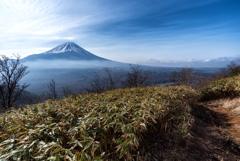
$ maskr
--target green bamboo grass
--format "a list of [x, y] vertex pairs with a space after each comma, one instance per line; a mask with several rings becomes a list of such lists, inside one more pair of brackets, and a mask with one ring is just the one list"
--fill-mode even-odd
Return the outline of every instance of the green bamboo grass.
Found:
[[181, 86], [175, 87], [169, 86], [167, 87], [143, 87], [127, 89], [118, 89], [99, 94], [89, 93], [91, 94], [74, 95], [67, 98], [55, 100], [48, 100], [44, 103], [23, 107], [17, 110], [12, 109], [0, 115], [0, 160], [66, 160], [70, 161], [81, 160], [116, 160], [121, 159], [132, 160], [132, 153], [138, 149], [145, 133], [156, 128], [160, 128], [164, 131], [176, 135], [178, 139], [185, 139], [189, 137], [190, 118], [189, 111], [189, 105], [194, 103], [198, 100], [198, 95], [191, 87]]
[[229, 77], [224, 79], [219, 79], [221, 80], [214, 81], [208, 86], [200, 90], [199, 91], [201, 95], [201, 101], [207, 101], [215, 99], [230, 97], [230, 98], [233, 97], [240, 96], [240, 75], [236, 75], [238, 76]]

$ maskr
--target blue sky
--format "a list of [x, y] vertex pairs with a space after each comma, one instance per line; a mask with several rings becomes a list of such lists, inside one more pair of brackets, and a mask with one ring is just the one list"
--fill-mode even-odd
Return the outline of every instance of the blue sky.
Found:
[[202, 1], [189, 0], [86, 0], [1, 0], [0, 7], [0, 54], [11, 56], [12, 53], [19, 54], [23, 57], [30, 55], [44, 52], [65, 42], [74, 42], [96, 55], [109, 59], [122, 62], [130, 63], [151, 64], [151, 60], [166, 61], [203, 60], [214, 59], [220, 57], [235, 57], [240, 56], [240, 0], [200, 0]]

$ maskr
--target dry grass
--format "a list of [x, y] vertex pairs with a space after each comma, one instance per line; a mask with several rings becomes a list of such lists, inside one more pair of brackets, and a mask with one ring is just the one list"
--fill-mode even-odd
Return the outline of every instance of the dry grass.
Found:
[[223, 98], [221, 99], [209, 101], [206, 103], [213, 108], [215, 107], [216, 108], [221, 108], [222, 111], [225, 111], [229, 112], [230, 110], [230, 113], [235, 114], [240, 114], [239, 111], [240, 113], [240, 98], [236, 98], [232, 99], [228, 98]]

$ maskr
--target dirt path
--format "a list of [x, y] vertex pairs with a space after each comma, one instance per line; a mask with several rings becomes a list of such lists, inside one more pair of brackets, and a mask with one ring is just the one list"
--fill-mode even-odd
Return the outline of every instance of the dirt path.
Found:
[[230, 135], [230, 139], [240, 146], [240, 98], [236, 98], [231, 100], [229, 99], [223, 99], [221, 100], [208, 102], [208, 108], [209, 108], [221, 114], [225, 114], [226, 116], [226, 121], [229, 126], [225, 126], [223, 130], [224, 130]]
[[201, 160], [208, 161], [206, 160], [233, 161], [240, 161], [240, 98], [236, 98], [231, 100], [229, 99], [223, 99], [219, 100], [200, 103], [196, 106], [192, 108], [192, 114], [195, 118], [195, 121], [191, 130], [191, 133], [193, 137], [189, 142], [186, 152], [187, 153], [186, 160]]

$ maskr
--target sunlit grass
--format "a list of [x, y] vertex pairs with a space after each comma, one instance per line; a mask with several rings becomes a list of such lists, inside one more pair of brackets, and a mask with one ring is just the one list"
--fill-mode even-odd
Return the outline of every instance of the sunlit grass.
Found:
[[214, 81], [208, 86], [200, 90], [201, 96], [201, 101], [207, 101], [215, 99], [230, 97], [240, 96], [240, 75], [237, 75], [237, 76], [225, 78], [226, 79], [222, 79], [215, 81]]
[[152, 87], [125, 89], [118, 89], [100, 94], [90, 94], [74, 95], [67, 98], [55, 100], [48, 100], [44, 103], [23, 107], [17, 110], [11, 110], [0, 115], [0, 159], [5, 160], [101, 160], [116, 160], [121, 158], [132, 159], [132, 152], [136, 150], [140, 146], [143, 135], [149, 130], [153, 129], [158, 125], [165, 132], [171, 133], [184, 140], [189, 136], [189, 109], [189, 105], [197, 101], [197, 95], [195, 91], [189, 87], [182, 86], [176, 87], [169, 86], [167, 87]]

